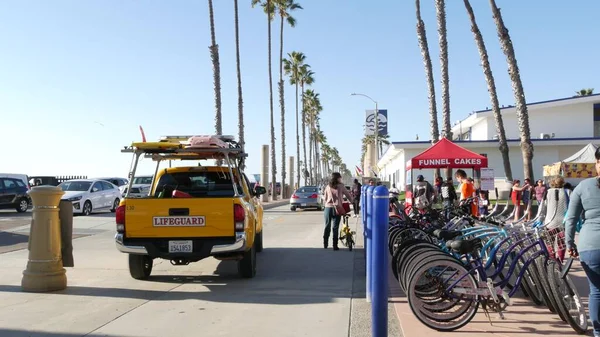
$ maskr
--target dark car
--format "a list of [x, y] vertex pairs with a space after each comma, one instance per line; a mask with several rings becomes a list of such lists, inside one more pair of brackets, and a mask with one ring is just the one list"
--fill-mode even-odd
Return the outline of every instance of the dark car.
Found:
[[23, 181], [19, 179], [9, 178], [0, 178], [0, 209], [16, 209], [17, 212], [21, 213], [26, 212], [29, 207], [31, 200], [28, 194], [28, 188]]

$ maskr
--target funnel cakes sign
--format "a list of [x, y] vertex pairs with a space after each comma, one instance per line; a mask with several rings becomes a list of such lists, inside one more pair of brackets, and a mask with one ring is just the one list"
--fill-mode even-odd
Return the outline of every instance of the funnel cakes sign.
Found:
[[478, 158], [452, 158], [454, 159], [446, 158], [442, 158], [438, 159], [417, 159], [417, 166], [421, 167], [428, 166], [454, 166], [458, 165], [463, 166], [465, 165], [470, 166], [481, 166], [482, 160]]

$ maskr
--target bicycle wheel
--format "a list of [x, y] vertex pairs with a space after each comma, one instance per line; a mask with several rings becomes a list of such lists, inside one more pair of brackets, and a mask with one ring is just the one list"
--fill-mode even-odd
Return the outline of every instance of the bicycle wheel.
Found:
[[440, 249], [432, 244], [428, 242], [417, 242], [413, 244], [398, 250], [398, 254], [396, 260], [396, 267], [394, 270], [398, 277], [397, 279], [400, 281], [400, 286], [404, 286], [400, 277], [402, 274], [402, 270], [407, 267], [407, 263], [410, 261], [407, 258], [412, 252], [417, 251], [425, 247], [429, 247], [432, 249]]
[[562, 280], [561, 277], [562, 271], [559, 264], [554, 260], [549, 260], [547, 265], [548, 275], [548, 281], [557, 305], [557, 310], [561, 312], [563, 316], [576, 333], [581, 334], [586, 334], [588, 327], [588, 323], [586, 311], [578, 292], [568, 274]]
[[532, 263], [532, 264], [538, 272], [539, 278], [538, 280], [540, 285], [541, 294], [543, 295], [545, 304], [552, 313], [558, 314], [561, 319], [566, 322], [566, 318], [562, 314], [561, 312], [556, 309], [557, 305], [556, 300], [552, 293], [549, 282], [547, 278], [548, 273], [547, 268], [547, 264], [542, 260], [542, 256]]
[[[434, 320], [445, 322], [453, 321], [462, 316], [470, 309], [471, 303], [468, 301], [461, 300], [455, 297], [446, 297], [434, 296], [440, 289], [439, 285], [434, 281], [429, 284], [419, 284], [419, 288], [415, 293], [422, 302], [422, 308], [421, 312], [426, 316]], [[435, 261], [446, 260], [456, 261], [457, 260], [448, 255], [439, 255], [434, 258], [429, 258], [423, 257], [422, 261], [427, 260], [427, 261], [435, 259]], [[410, 278], [414, 277], [414, 269], [411, 274]]]
[[406, 288], [408, 284], [410, 272], [419, 266], [425, 257], [433, 255], [436, 256], [447, 256], [447, 254], [443, 253], [439, 248], [435, 247], [430, 247], [422, 245], [416, 249], [411, 251], [404, 255], [404, 267], [400, 270], [399, 275], [399, 282], [402, 289], [406, 294]]
[[[407, 295], [410, 308], [417, 319], [426, 326], [437, 331], [447, 332], [456, 330], [468, 324], [473, 318], [477, 312], [479, 304], [477, 295], [468, 297], [455, 291], [466, 290], [465, 293], [474, 293], [477, 289], [477, 285], [473, 277], [461, 263], [455, 260], [446, 258], [438, 258], [434, 256], [424, 260], [422, 265], [414, 271], [413, 276], [409, 282]], [[467, 302], [466, 309], [455, 312], [436, 312], [425, 310], [425, 302], [432, 297], [443, 298], [455, 298]], [[436, 294], [428, 294], [428, 298], [424, 298], [421, 291], [425, 286], [428, 289], [437, 289]], [[447, 291], [448, 287], [458, 280], [458, 278], [463, 278], [454, 289]], [[455, 314], [460, 312], [460, 316]]]
[[398, 278], [398, 265], [399, 267], [398, 261], [403, 251], [409, 248], [413, 245], [419, 243], [423, 243], [427, 241], [419, 240], [409, 240], [399, 245], [392, 256], [391, 263], [392, 271], [397, 280]]

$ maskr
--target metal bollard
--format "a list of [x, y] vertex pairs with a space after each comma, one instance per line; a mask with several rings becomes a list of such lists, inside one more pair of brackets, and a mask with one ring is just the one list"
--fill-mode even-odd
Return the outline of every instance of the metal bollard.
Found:
[[372, 337], [378, 337], [387, 336], [388, 330], [388, 256], [388, 237], [389, 215], [389, 192], [386, 186], [377, 186], [373, 192], [373, 211], [372, 234], [372, 269], [371, 273], [372, 295]]
[[67, 284], [66, 271], [63, 267], [61, 255], [61, 237], [59, 219], [59, 211], [58, 207], [61, 198], [64, 193], [61, 189], [53, 186], [40, 186], [32, 188], [30, 194], [33, 205], [33, 217], [29, 240], [29, 256], [26, 270], [24, 271], [21, 286], [23, 291], [34, 292], [46, 292], [66, 289]]
[[361, 201], [360, 205], [361, 209], [361, 216], [363, 232], [363, 240], [365, 252], [364, 256], [365, 262], [366, 260], [367, 239], [366, 228], [366, 208], [367, 210], [366, 201], [366, 191], [368, 186], [362, 184], [361, 189]]
[[73, 250], [72, 240], [73, 230], [73, 206], [71, 201], [61, 200], [59, 204], [60, 234], [61, 232], [61, 254], [63, 265], [63, 267], [74, 267]]
[[366, 242], [366, 250], [365, 248], [367, 258], [366, 263], [367, 268], [366, 275], [366, 298], [367, 302], [371, 302], [372, 288], [373, 254], [372, 255], [373, 248], [373, 244], [372, 240], [373, 236], [373, 230], [372, 232], [374, 215], [373, 208], [373, 191], [376, 186], [368, 186], [366, 196], [366, 208], [367, 212], [366, 231], [367, 235]]

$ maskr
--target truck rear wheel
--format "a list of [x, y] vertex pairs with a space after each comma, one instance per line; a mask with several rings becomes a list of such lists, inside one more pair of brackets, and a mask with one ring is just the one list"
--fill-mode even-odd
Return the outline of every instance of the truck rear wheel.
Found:
[[134, 279], [141, 280], [147, 280], [151, 273], [153, 265], [153, 259], [146, 255], [129, 254], [129, 268], [130, 274]]
[[262, 252], [263, 250], [263, 234], [264, 228], [262, 231], [256, 234], [255, 240], [256, 252]]
[[253, 278], [256, 274], [256, 251], [255, 244], [253, 244], [252, 248], [245, 252], [242, 259], [238, 261], [238, 271], [239, 275], [243, 278]]

